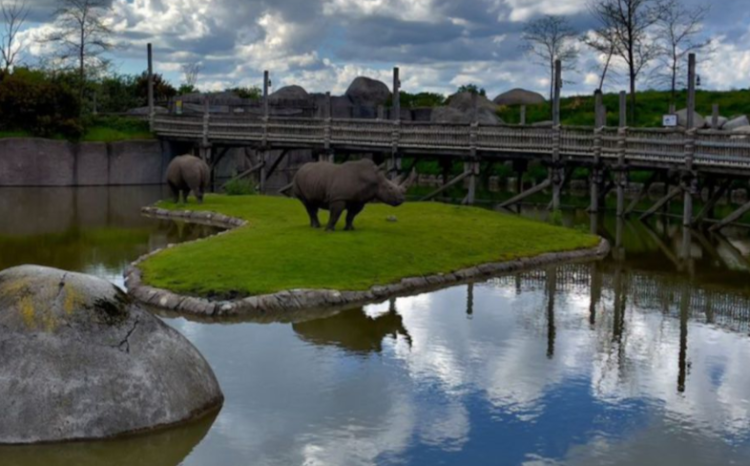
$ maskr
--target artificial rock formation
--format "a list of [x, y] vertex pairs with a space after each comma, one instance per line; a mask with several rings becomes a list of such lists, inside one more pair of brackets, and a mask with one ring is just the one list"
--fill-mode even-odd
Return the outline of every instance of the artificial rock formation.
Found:
[[193, 345], [176, 331], [132, 302], [128, 296], [109, 282], [90, 276], [37, 266], [20, 266], [0, 272], [0, 414], [0, 444], [17, 444], [107, 438], [185, 422], [216, 410], [223, 403], [223, 396], [211, 368]]
[[391, 92], [387, 85], [383, 82], [366, 77], [357, 77], [350, 85], [345, 94], [355, 106], [372, 106], [385, 105], [387, 101], [391, 98]]
[[519, 105], [534, 105], [546, 102], [544, 96], [538, 93], [530, 91], [524, 89], [516, 88], [501, 94], [496, 97], [493, 102], [498, 105], [504, 105], [508, 106]]

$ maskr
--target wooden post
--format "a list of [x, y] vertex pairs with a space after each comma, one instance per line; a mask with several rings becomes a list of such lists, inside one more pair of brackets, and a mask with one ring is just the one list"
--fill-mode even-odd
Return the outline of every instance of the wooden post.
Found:
[[464, 170], [470, 172], [468, 193], [466, 200], [466, 204], [471, 205], [475, 204], [476, 190], [476, 182], [479, 169], [479, 164], [477, 160], [477, 136], [478, 124], [475, 120], [471, 125], [470, 132], [470, 150], [471, 162], [466, 162]]
[[711, 126], [713, 130], [718, 130], [719, 128], [719, 118], [720, 114], [719, 109], [719, 105], [717, 104], [713, 104], [712, 109], [712, 122]]
[[152, 44], [148, 42], [147, 47], [147, 52], [148, 94], [149, 123], [150, 131], [154, 131], [154, 119], [155, 115], [154, 100], [153, 71], [153, 67]]
[[207, 95], [204, 95], [204, 104], [203, 125], [202, 138], [202, 142], [204, 146], [208, 146], [209, 142], [209, 128], [210, 124], [209, 117], [210, 119], [209, 107], [209, 99]]
[[394, 114], [392, 117], [393, 120], [400, 121], [400, 84], [401, 86], [400, 77], [400, 71], [398, 67], [393, 67], [393, 94], [392, 98], [393, 102], [393, 108]]
[[689, 54], [688, 73], [688, 91], [687, 114], [687, 128], [691, 129], [695, 127], [695, 107], [696, 103], [695, 99], [696, 69], [696, 58], [694, 53]]
[[684, 190], [683, 213], [683, 226], [688, 227], [692, 225], [693, 209], [692, 184], [693, 180], [692, 170], [695, 147], [695, 108], [696, 102], [695, 98], [696, 74], [696, 58], [695, 54], [689, 54], [688, 76], [687, 128], [685, 134], [685, 174], [683, 177]]
[[601, 90], [597, 89], [594, 94], [595, 106], [595, 127], [600, 127], [605, 126], [604, 120], [602, 113], [602, 100], [603, 98]]
[[522, 105], [520, 108], [520, 125], [526, 125], [526, 110], [527, 110], [525, 105]]
[[379, 105], [377, 108], [377, 119], [379, 120], [383, 120], [384, 118], [385, 113], [384, 109], [385, 110], [383, 105]]
[[590, 173], [590, 208], [589, 210], [591, 214], [596, 215], [599, 211], [599, 191], [602, 180], [601, 158], [602, 146], [602, 142], [601, 127], [599, 126], [594, 129], [594, 145], [593, 149], [594, 159], [594, 163]]
[[555, 77], [554, 90], [553, 113], [553, 122], [554, 126], [560, 125], [560, 103], [562, 80], [562, 67], [561, 60], [555, 60]]
[[332, 118], [332, 108], [331, 93], [329, 90], [326, 94], [325, 113], [324, 140], [324, 149], [329, 152], [331, 148]]
[[553, 111], [553, 130], [554, 132], [553, 139], [551, 177], [553, 192], [553, 197], [551, 207], [553, 211], [559, 210], [562, 180], [560, 167], [561, 163], [560, 158], [561, 131], [560, 124], [560, 104], [562, 80], [562, 67], [561, 60], [555, 60], [555, 73]]
[[627, 172], [625, 164], [626, 147], [627, 139], [627, 95], [625, 91], [620, 92], [619, 111], [618, 147], [617, 197], [617, 217], [623, 217], [625, 210], [625, 186], [627, 182]]
[[263, 112], [264, 118], [268, 118], [270, 114], [269, 101], [269, 87], [270, 83], [269, 76], [269, 71], [265, 70], [263, 77]]

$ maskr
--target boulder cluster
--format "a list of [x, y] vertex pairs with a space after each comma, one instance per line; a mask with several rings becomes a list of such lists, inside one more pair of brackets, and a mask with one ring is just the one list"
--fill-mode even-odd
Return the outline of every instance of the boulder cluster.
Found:
[[[730, 118], [719, 116], [715, 128], [713, 124], [713, 116], [708, 116], [704, 117], [696, 112], [693, 121], [694, 128], [701, 129], [707, 128], [746, 135], [750, 133], [750, 121], [746, 115], [741, 115]], [[679, 126], [684, 128], [688, 126], [688, 109], [683, 109], [676, 112]]]

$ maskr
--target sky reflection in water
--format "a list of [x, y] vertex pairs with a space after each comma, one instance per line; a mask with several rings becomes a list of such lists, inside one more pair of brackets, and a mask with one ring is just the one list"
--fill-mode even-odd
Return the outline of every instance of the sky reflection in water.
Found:
[[[206, 435], [207, 423], [136, 441], [46, 448], [0, 449], [1, 465], [48, 464], [51, 458], [82, 458], [101, 463], [126, 451], [155, 452], [163, 448], [165, 455], [136, 455], [147, 464], [225, 465], [492, 464], [676, 464], [746, 464], [750, 453], [750, 374], [745, 368], [750, 356], [747, 232], [730, 231], [727, 238], [701, 235], [660, 220], [652, 227], [605, 218], [595, 227], [616, 244], [612, 257], [602, 262], [553, 267], [406, 298], [336, 314], [311, 315], [296, 323], [202, 323], [179, 318], [166, 318], [201, 350], [216, 372], [226, 396], [226, 404]], [[141, 218], [137, 209], [161, 196], [161, 188], [98, 189], [84, 190], [3, 190], [0, 231], [0, 268], [25, 263], [36, 263], [92, 273], [120, 283], [123, 266], [149, 249], [210, 234], [206, 229]], [[589, 219], [578, 213], [565, 221], [589, 225]]]

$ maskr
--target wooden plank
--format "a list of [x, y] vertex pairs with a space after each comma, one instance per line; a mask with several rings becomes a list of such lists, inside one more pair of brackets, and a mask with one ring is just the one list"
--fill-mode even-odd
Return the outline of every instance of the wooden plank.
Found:
[[533, 195], [546, 189], [553, 183], [549, 178], [541, 183], [522, 193], [498, 205], [501, 208], [505, 208], [512, 205], [520, 202], [532, 195]]
[[724, 228], [738, 220], [745, 214], [750, 211], [750, 202], [748, 202], [718, 223], [710, 227], [708, 231], [719, 231]]
[[438, 189], [423, 197], [421, 201], [429, 200], [442, 193], [448, 189], [464, 180], [467, 177], [471, 175], [471, 171], [466, 171], [456, 177], [448, 183], [444, 185]]
[[257, 164], [248, 170], [237, 175], [229, 180], [221, 186], [221, 189], [224, 189], [228, 184], [232, 182], [246, 177], [255, 172], [259, 170], [265, 166], [265, 162], [261, 160], [261, 163]]
[[681, 188], [673, 188], [669, 193], [658, 201], [647, 211], [639, 217], [640, 220], [644, 220], [648, 218], [654, 214], [662, 207], [667, 204], [670, 200], [679, 195], [682, 190]]

